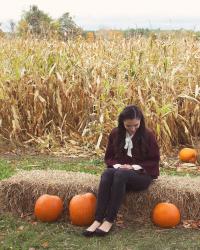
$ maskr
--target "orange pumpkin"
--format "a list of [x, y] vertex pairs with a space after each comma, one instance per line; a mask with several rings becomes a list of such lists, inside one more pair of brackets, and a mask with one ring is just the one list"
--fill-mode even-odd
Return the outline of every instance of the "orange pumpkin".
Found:
[[75, 195], [71, 200], [69, 204], [69, 214], [72, 224], [80, 226], [86, 226], [90, 224], [94, 221], [94, 217], [96, 208], [96, 198], [94, 194], [90, 193], [84, 193], [86, 194], [79, 195]]
[[61, 199], [58, 196], [45, 194], [38, 198], [35, 204], [34, 215], [35, 213], [36, 218], [44, 222], [51, 222], [57, 220], [58, 218], [61, 214], [63, 210], [63, 203]]
[[171, 203], [164, 202], [162, 203], [158, 203], [154, 208], [152, 212], [152, 221], [157, 225], [164, 228], [168, 228], [176, 226], [180, 221], [180, 214], [179, 210], [175, 205]]
[[184, 162], [188, 162], [195, 163], [197, 159], [197, 151], [195, 149], [189, 148], [182, 148], [184, 149], [180, 150], [179, 155], [179, 159]]

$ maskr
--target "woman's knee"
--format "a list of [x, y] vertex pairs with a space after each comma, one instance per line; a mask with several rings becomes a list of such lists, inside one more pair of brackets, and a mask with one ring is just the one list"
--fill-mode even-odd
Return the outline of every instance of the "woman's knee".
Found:
[[114, 181], [117, 182], [122, 182], [126, 181], [128, 172], [127, 171], [129, 170], [123, 169], [118, 169], [114, 174]]
[[116, 169], [114, 168], [107, 168], [103, 173], [101, 176], [101, 179], [106, 180], [108, 180], [113, 179], [114, 173], [115, 175]]
[[129, 190], [140, 191], [144, 190], [148, 188], [152, 181], [152, 180], [151, 176], [140, 174], [138, 174], [133, 177], [135, 178], [133, 178], [127, 183], [129, 188], [128, 188]]

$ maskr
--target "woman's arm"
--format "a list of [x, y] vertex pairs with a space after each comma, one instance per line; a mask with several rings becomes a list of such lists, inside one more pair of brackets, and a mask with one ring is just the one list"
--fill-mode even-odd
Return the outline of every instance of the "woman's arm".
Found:
[[114, 144], [114, 136], [116, 136], [114, 130], [115, 129], [113, 129], [110, 134], [108, 138], [108, 142], [106, 150], [104, 159], [105, 163], [107, 166], [108, 167], [113, 167], [113, 165], [118, 164], [117, 160], [115, 159]]
[[149, 131], [149, 148], [148, 157], [145, 157], [147, 158], [138, 162], [138, 165], [142, 166], [143, 169], [154, 178], [157, 178], [159, 175], [159, 166], [160, 156], [159, 147], [155, 137], [154, 133]]

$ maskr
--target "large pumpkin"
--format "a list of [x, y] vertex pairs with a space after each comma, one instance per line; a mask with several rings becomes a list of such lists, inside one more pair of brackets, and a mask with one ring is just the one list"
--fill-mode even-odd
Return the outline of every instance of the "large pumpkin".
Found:
[[179, 155], [179, 159], [184, 162], [188, 162], [195, 163], [197, 159], [197, 151], [195, 149], [189, 148], [182, 148], [184, 149], [180, 150]]
[[57, 220], [58, 218], [61, 214], [63, 210], [63, 203], [61, 199], [58, 196], [45, 194], [38, 198], [35, 204], [34, 215], [35, 213], [36, 218], [44, 222], [51, 222]]
[[71, 200], [69, 204], [69, 214], [72, 224], [80, 226], [86, 226], [90, 224], [94, 221], [94, 217], [96, 208], [96, 198], [94, 194], [90, 193], [84, 193], [86, 194], [75, 195]]
[[168, 228], [176, 226], [180, 221], [180, 214], [179, 210], [174, 204], [166, 202], [162, 202], [164, 203], [158, 203], [154, 208], [152, 212], [152, 220], [154, 223], [155, 224], [161, 227]]

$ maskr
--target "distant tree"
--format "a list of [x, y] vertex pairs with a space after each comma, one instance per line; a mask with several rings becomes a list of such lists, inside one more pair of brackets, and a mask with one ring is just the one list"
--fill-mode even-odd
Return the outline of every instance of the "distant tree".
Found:
[[3, 37], [4, 35], [4, 33], [2, 29], [1, 28], [2, 23], [0, 23], [0, 37]]
[[151, 30], [150, 30], [147, 28], [138, 28], [136, 29], [129, 29], [124, 31], [125, 35], [125, 37], [131, 37], [140, 35], [141, 36], [149, 36], [151, 34]]
[[60, 34], [63, 39], [66, 40], [70, 37], [73, 37], [78, 35], [82, 33], [82, 29], [76, 25], [76, 24], [68, 12], [65, 12], [58, 20], [58, 21], [60, 25]]
[[29, 26], [26, 20], [22, 19], [18, 22], [17, 27], [17, 31], [21, 36], [25, 36], [29, 34]]
[[59, 19], [55, 20], [54, 20], [47, 14], [40, 10], [39, 9], [36, 5], [30, 6], [29, 10], [24, 12], [20, 21], [18, 22], [17, 29], [20, 35], [27, 35], [25, 34], [31, 35], [29, 34], [36, 35], [42, 37], [58, 37], [58, 36], [65, 40], [66, 40], [70, 37], [73, 37], [78, 35], [82, 33], [82, 31], [80, 27], [78, 27], [68, 12], [64, 13]]
[[30, 6], [30, 9], [27, 11], [25, 11], [21, 19], [18, 24], [18, 31], [23, 33], [24, 32], [29, 32], [30, 34], [42, 36], [46, 36], [48, 33], [51, 27], [52, 18], [47, 14], [40, 10], [39, 9], [36, 5]]
[[14, 33], [15, 31], [16, 24], [14, 24], [16, 23], [12, 20], [9, 21], [10, 29], [11, 33]]
[[50, 27], [49, 28], [49, 35], [51, 35], [51, 37], [57, 38], [61, 35], [59, 34], [60, 28], [60, 24], [58, 20], [53, 20], [51, 23]]

